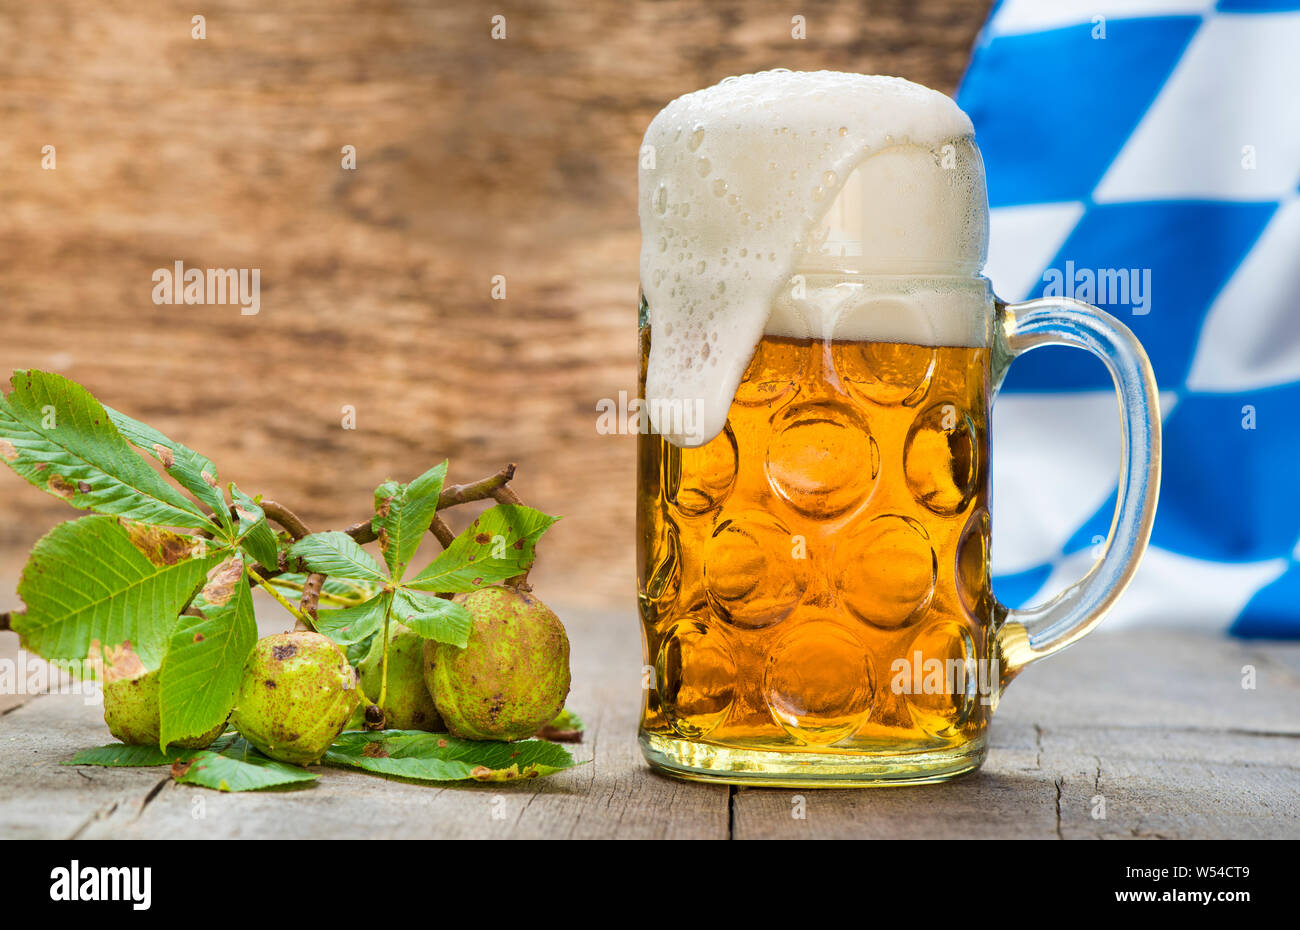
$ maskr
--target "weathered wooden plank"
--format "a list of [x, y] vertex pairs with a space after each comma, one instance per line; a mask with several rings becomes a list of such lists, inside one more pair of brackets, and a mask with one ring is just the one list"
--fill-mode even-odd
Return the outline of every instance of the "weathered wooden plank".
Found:
[[[576, 759], [589, 763], [551, 778], [509, 785], [464, 785], [433, 787], [399, 782], [327, 767], [314, 787], [289, 791], [224, 794], [167, 782], [147, 803], [101, 803], [102, 815], [85, 825], [83, 836], [97, 838], [189, 837], [276, 838], [501, 838], [564, 837], [725, 838], [728, 828], [728, 788], [680, 782], [653, 774], [643, 763], [634, 737], [639, 706], [640, 658], [634, 628], [626, 617], [565, 611], [573, 647], [574, 687], [569, 704], [585, 718], [589, 728], [585, 742], [571, 747]], [[158, 771], [134, 770], [136, 796], [143, 799], [158, 784]], [[107, 742], [107, 733], [90, 721], [77, 731], [82, 746]], [[0, 834], [7, 832], [6, 806], [0, 803]], [[45, 708], [30, 708], [37, 724]], [[41, 705], [64, 698], [41, 698]]]
[[[1009, 687], [998, 711], [998, 720], [1029, 718], [1042, 725], [1144, 726], [1300, 733], [1300, 681], [1288, 671], [1285, 663], [1300, 655], [1300, 643], [1279, 643], [1262, 646], [1207, 634], [1157, 630], [1108, 631], [1104, 628], [1063, 652], [1027, 668]], [[1244, 666], [1255, 666], [1255, 688], [1243, 688]]]
[[7, 839], [34, 838], [63, 838], [82, 835], [96, 819], [112, 816], [130, 818], [143, 809], [150, 794], [163, 784], [166, 774], [162, 769], [131, 769], [72, 767], [59, 764], [83, 748], [103, 744], [112, 739], [102, 721], [102, 705], [88, 704], [82, 696], [66, 694], [39, 696], [0, 718], [0, 786], [0, 837]]
[[[1064, 837], [1300, 837], [1300, 728], [1296, 724], [1300, 685], [1288, 668], [1300, 645], [1262, 645], [1168, 632], [1118, 632], [1094, 638], [1026, 673], [1009, 691], [992, 726], [990, 758], [980, 772], [944, 785], [874, 791], [738, 789], [681, 782], [653, 774], [642, 760], [634, 738], [640, 681], [640, 659], [633, 621], [625, 615], [565, 611], [575, 651], [572, 705], [590, 725], [586, 742], [573, 748], [577, 758], [591, 762], [556, 777], [510, 786], [482, 785], [433, 788], [326, 768], [318, 786], [306, 790], [229, 795], [169, 783], [160, 770], [77, 768], [57, 765], [77, 750], [108, 741], [98, 708], [72, 695], [40, 697], [0, 718], [1, 836], [186, 837], [726, 837]], [[1246, 662], [1257, 665], [1257, 688], [1242, 691], [1238, 671]], [[1093, 817], [1104, 797], [1105, 818]]]
[[[1221, 638], [1164, 631], [1121, 631], [1092, 638], [1028, 671], [1011, 686], [990, 730], [990, 756], [981, 771], [945, 785], [870, 791], [740, 790], [732, 801], [736, 837], [958, 838], [963, 837], [1300, 837], [1300, 691], [1286, 664], [1300, 652], [1298, 644], [1249, 645]], [[1256, 664], [1257, 688], [1241, 688], [1241, 666]], [[805, 798], [806, 819], [796, 819], [795, 796]]]
[[1060, 832], [1064, 838], [1300, 838], [1300, 738], [1202, 730], [1104, 729], [1080, 728], [1044, 731], [1044, 771], [1055, 772], [1060, 784]]

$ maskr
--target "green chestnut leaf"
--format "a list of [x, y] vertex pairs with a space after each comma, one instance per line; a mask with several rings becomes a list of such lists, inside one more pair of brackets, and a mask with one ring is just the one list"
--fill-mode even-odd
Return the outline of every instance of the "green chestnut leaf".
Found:
[[79, 509], [117, 516], [150, 524], [208, 530], [214, 526], [202, 509], [161, 478], [121, 435], [106, 410], [84, 387], [59, 375], [33, 370], [18, 370], [12, 376], [13, 391], [0, 399], [0, 459], [28, 482]]
[[203, 582], [206, 574], [229, 550], [207, 549], [203, 538], [176, 534], [161, 528], [95, 515], [59, 524], [37, 543], [22, 574], [17, 590], [27, 609], [13, 616], [11, 624], [27, 648], [48, 659], [84, 659], [95, 641], [111, 647], [129, 640], [147, 668], [159, 668], [179, 614]]
[[279, 542], [274, 531], [270, 527], [264, 512], [258, 502], [242, 492], [232, 483], [229, 488], [233, 500], [238, 521], [238, 544], [259, 564], [269, 569], [274, 569], [278, 567]]
[[289, 556], [301, 559], [311, 571], [331, 576], [381, 584], [386, 584], [387, 580], [377, 562], [348, 535], [339, 531], [331, 531], [312, 534], [301, 539], [290, 548]]
[[230, 715], [242, 676], [243, 665], [257, 640], [258, 634], [250, 588], [245, 575], [243, 557], [233, 554], [211, 571], [204, 586], [186, 614], [181, 615], [173, 630], [161, 669], [160, 709], [161, 713], [160, 745], [166, 746], [178, 740], [206, 733]]
[[355, 607], [318, 610], [315, 626], [318, 631], [340, 645], [350, 645], [363, 641], [379, 630], [393, 595], [389, 592], [385, 592]]
[[575, 766], [572, 755], [560, 745], [540, 740], [527, 740], [510, 743], [464, 740], [446, 734], [417, 731], [390, 730], [378, 732], [348, 731], [337, 738], [323, 760], [327, 764], [360, 769], [383, 775], [433, 782], [465, 780], [510, 781], [549, 775]]
[[445, 461], [430, 469], [406, 486], [390, 481], [381, 485], [375, 492], [375, 514], [372, 525], [391, 575], [396, 580], [400, 580], [426, 534], [436, 513], [438, 500], [449, 464]]
[[146, 452], [162, 464], [167, 473], [198, 500], [212, 510], [227, 531], [232, 531], [225, 498], [219, 486], [217, 468], [210, 460], [179, 442], [173, 441], [157, 430], [106, 405], [104, 409], [120, 433], [127, 441]]
[[294, 785], [305, 785], [315, 782], [318, 776], [295, 765], [277, 761], [262, 754], [242, 738], [237, 738], [219, 753], [209, 750], [196, 752], [173, 765], [173, 776], [178, 783], [196, 785], [226, 792], [250, 791]]
[[393, 616], [403, 624], [416, 632], [422, 638], [463, 647], [467, 644], [472, 622], [471, 614], [466, 608], [453, 601], [404, 589], [399, 589], [394, 593]]
[[406, 583], [406, 587], [429, 592], [456, 593], [473, 591], [508, 579], [526, 571], [534, 561], [536, 541], [558, 519], [526, 506], [506, 504], [496, 506], [484, 512], [419, 574]]

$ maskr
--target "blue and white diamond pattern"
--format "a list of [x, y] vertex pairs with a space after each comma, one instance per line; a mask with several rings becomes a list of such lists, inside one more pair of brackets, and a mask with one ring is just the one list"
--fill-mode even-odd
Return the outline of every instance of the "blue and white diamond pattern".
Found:
[[[981, 35], [957, 98], [974, 122], [987, 170], [991, 211], [990, 280], [1007, 301], [1042, 296], [1050, 282], [1122, 273], [1133, 288], [1080, 294], [1119, 316], [1145, 343], [1162, 390], [1164, 457], [1162, 490], [1151, 549], [1133, 585], [1106, 625], [1162, 624], [1256, 636], [1300, 637], [1300, 109], [1300, 0], [1001, 0]], [[1035, 351], [1014, 364], [993, 414], [994, 567], [997, 595], [1012, 607], [1043, 601], [1088, 570], [1112, 520], [1119, 461], [1117, 407], [1103, 366], [1080, 352], [1054, 348]]]

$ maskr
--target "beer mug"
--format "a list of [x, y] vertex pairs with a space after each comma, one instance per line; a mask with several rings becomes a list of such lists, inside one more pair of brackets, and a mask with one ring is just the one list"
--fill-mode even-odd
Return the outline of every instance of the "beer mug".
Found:
[[[1156, 382], [1144, 351], [1126, 326], [1096, 307], [1063, 297], [1004, 304], [982, 276], [988, 224], [983, 168], [968, 118], [946, 96], [900, 79], [765, 71], [674, 100], [652, 123], [641, 151], [642, 285], [640, 324], [641, 397], [637, 507], [639, 608], [646, 666], [640, 745], [651, 766], [679, 777], [753, 785], [846, 786], [934, 782], [977, 768], [986, 754], [988, 724], [1003, 689], [1026, 664], [1070, 645], [1096, 626], [1130, 581], [1148, 542], [1158, 489], [1160, 431]], [[1123, 448], [1115, 516], [1101, 556], [1085, 577], [1042, 606], [1017, 611], [998, 604], [990, 585], [989, 409], [1009, 365], [1019, 354], [1045, 344], [1083, 348], [1106, 364], [1118, 392]]]

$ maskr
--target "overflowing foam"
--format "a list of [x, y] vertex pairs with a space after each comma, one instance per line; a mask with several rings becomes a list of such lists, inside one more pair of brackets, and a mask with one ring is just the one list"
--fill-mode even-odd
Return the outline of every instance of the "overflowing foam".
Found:
[[[983, 172], [969, 119], [947, 96], [903, 79], [829, 72], [798, 73], [776, 71], [736, 77], [673, 101], [653, 119], [643, 141], [638, 205], [642, 225], [641, 276], [652, 332], [646, 391], [654, 429], [679, 446], [701, 445], [721, 431], [738, 384], [764, 331], [801, 338], [850, 338], [938, 345], [982, 345], [986, 321], [974, 319], [968, 293], [986, 257], [988, 220]], [[687, 435], [655, 413], [701, 403], [700, 429]], [[868, 283], [876, 276], [923, 276], [952, 286], [875, 288]]]

